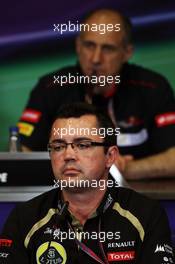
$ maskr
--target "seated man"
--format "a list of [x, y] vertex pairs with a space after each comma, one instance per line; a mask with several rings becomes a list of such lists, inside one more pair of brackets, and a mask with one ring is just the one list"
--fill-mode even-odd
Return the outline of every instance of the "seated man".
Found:
[[[76, 46], [78, 58], [78, 64], [75, 66], [68, 67], [43, 77], [32, 91], [29, 101], [21, 117], [19, 125], [23, 147], [24, 150], [42, 151], [46, 149], [51, 123], [59, 106], [65, 103], [85, 101], [91, 104], [98, 105], [109, 114], [115, 126], [120, 128], [121, 133], [118, 140], [118, 145], [121, 156], [117, 163], [119, 168], [127, 179], [133, 179], [161, 177], [175, 177], [175, 102], [171, 88], [165, 78], [156, 73], [133, 64], [129, 64], [128, 61], [132, 55], [133, 51], [131, 28], [130, 21], [117, 11], [103, 9], [92, 12], [84, 21], [84, 25], [99, 25], [98, 31], [87, 30], [81, 32], [77, 39]], [[101, 32], [100, 27], [106, 25], [106, 32]], [[83, 82], [81, 77], [86, 77]], [[60, 82], [64, 80], [64, 85]]]
[[[99, 263], [103, 264], [120, 262], [124, 263], [145, 264], [152, 263], [157, 264], [164, 263], [166, 258], [167, 263], [174, 263], [170, 237], [170, 231], [165, 213], [156, 201], [147, 198], [130, 189], [118, 187], [116, 182], [109, 176], [109, 169], [118, 156], [118, 150], [116, 144], [116, 132], [109, 118], [89, 104], [76, 103], [63, 106], [58, 113], [52, 127], [48, 146], [52, 167], [58, 187], [18, 206], [12, 213], [6, 223], [0, 239], [1, 243], [1, 251], [7, 256], [2, 259], [4, 264], [51, 263], [78, 264], [76, 263], [92, 264]], [[103, 136], [100, 130], [106, 130]]]

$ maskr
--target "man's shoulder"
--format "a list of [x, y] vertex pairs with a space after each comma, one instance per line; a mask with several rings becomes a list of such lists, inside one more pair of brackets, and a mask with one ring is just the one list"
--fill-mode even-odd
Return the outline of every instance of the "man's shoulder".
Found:
[[157, 211], [160, 215], [161, 214], [163, 209], [160, 204], [159, 201], [153, 199], [139, 193], [133, 190], [132, 189], [119, 187], [115, 199], [115, 203], [117, 203], [119, 207], [126, 212], [129, 212], [135, 216], [141, 218], [144, 223], [144, 221], [145, 219], [150, 217], [151, 215], [156, 213]]
[[117, 199], [122, 200], [123, 203], [129, 200], [134, 200], [143, 202], [152, 204], [153, 203], [157, 203], [157, 201], [138, 192], [133, 189], [124, 187], [118, 187], [117, 195]]
[[[76, 85], [76, 83], [68, 81], [68, 77], [71, 76], [77, 76], [77, 74], [81, 71], [79, 66], [77, 64], [73, 66], [67, 66], [55, 71], [49, 73], [38, 78], [36, 85], [32, 88], [31, 92], [32, 108], [31, 106], [29, 107], [33, 109], [33, 103], [34, 101], [34, 106], [36, 109], [35, 100], [39, 100], [40, 103], [43, 100], [47, 102], [51, 107], [52, 109], [52, 105], [59, 105], [63, 99], [65, 101], [70, 101], [69, 97], [76, 96], [74, 97], [79, 99], [79, 97], [83, 95], [84, 90], [81, 89], [80, 85]], [[66, 92], [69, 91], [69, 93]]]
[[124, 65], [123, 72], [124, 76], [132, 82], [136, 81], [140, 82], [141, 85], [146, 86], [146, 82], [149, 84], [147, 85], [151, 87], [149, 88], [155, 88], [157, 82], [158, 83], [168, 83], [166, 77], [159, 73], [151, 69], [149, 69], [140, 65], [139, 65], [132, 63], [128, 63]]
[[[18, 231], [14, 228], [18, 228], [22, 233], [24, 238], [26, 235], [32, 227], [39, 223], [45, 223], [51, 219], [54, 214], [56, 214], [57, 210], [58, 200], [58, 189], [54, 189], [52, 190], [44, 193], [28, 201], [19, 204], [13, 209], [6, 222], [3, 231], [4, 234], [11, 232], [11, 230], [15, 230], [16, 233]], [[10, 237], [13, 234], [9, 234]]]
[[[38, 96], [41, 97], [41, 94], [47, 98], [57, 98], [57, 96], [63, 96], [62, 100], [65, 100], [64, 95], [65, 97], [65, 90], [69, 89], [69, 93], [77, 94], [79, 95], [79, 94], [83, 93], [82, 88], [81, 90], [81, 85], [76, 85], [78, 84], [74, 81], [69, 81], [70, 76], [75, 76], [75, 79], [77, 75], [81, 73], [80, 67], [79, 67], [77, 63], [76, 65], [68, 66], [62, 68], [58, 70], [54, 71], [42, 76], [39, 78], [37, 83], [32, 90], [33, 94], [38, 97]], [[73, 93], [72, 88], [74, 88], [74, 93]]]
[[40, 77], [40, 81], [46, 82], [50, 82], [51, 79], [53, 81], [54, 80], [53, 77], [56, 76], [67, 75], [68, 73], [75, 74], [81, 70], [79, 69], [78, 65], [68, 65], [70, 66], [66, 66], [51, 72], [44, 75]]
[[55, 189], [50, 190], [39, 195], [17, 206], [17, 210], [19, 210], [20, 211], [22, 215], [29, 215], [33, 216], [35, 215], [39, 216], [40, 214], [43, 215], [51, 208], [56, 208], [56, 201], [58, 201], [58, 189], [55, 188]]

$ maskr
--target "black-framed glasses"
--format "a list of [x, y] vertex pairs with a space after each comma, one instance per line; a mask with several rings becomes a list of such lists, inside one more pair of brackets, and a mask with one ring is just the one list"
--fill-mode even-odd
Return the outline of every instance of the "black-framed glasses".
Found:
[[47, 148], [49, 152], [54, 152], [62, 154], [67, 148], [70, 144], [73, 150], [77, 152], [84, 152], [92, 148], [92, 147], [101, 146], [106, 146], [108, 145], [104, 142], [97, 142], [89, 140], [78, 140], [80, 141], [68, 142], [58, 142], [60, 141], [50, 142], [47, 147]]

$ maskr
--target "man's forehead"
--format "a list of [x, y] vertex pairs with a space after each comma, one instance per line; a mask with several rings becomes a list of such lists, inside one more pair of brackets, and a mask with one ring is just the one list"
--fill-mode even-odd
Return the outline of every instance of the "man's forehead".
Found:
[[[109, 21], [111, 20], [105, 22], [104, 20], [91, 20], [86, 22], [89, 26], [93, 25], [97, 25], [97, 30], [86, 30], [80, 34], [81, 40], [86, 41], [91, 41], [96, 43], [97, 42], [104, 45], [107, 44], [115, 45], [116, 44], [120, 43], [123, 39], [125, 35], [125, 31], [124, 31], [122, 26], [120, 26], [121, 30], [118, 31], [112, 30], [113, 31], [107, 30], [107, 25], [109, 25], [111, 24], [115, 27], [116, 24], [120, 23], [120, 21]], [[103, 35], [102, 33], [103, 30]]]
[[91, 31], [87, 32], [84, 32], [82, 36], [82, 40], [86, 42], [93, 42], [95, 44], [99, 44], [103, 46], [108, 45], [117, 45], [121, 43], [123, 39], [124, 35], [124, 33], [122, 32], [106, 32], [105, 34], [101, 34], [100, 31]]
[[76, 117], [64, 118], [60, 118], [56, 119], [52, 127], [50, 138], [52, 140], [60, 138], [63, 139], [71, 140], [77, 138], [77, 137], [93, 139], [98, 139], [99, 135], [98, 131], [99, 129], [97, 124], [97, 120], [96, 116], [92, 115], [83, 115], [83, 116], [75, 118]]

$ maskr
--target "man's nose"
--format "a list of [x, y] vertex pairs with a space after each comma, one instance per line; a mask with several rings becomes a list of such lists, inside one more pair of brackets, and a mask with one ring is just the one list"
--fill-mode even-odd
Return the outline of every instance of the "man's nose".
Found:
[[92, 60], [93, 64], [97, 65], [101, 63], [102, 57], [102, 51], [100, 47], [96, 47], [94, 51], [92, 56]]
[[74, 147], [72, 146], [74, 145], [69, 144], [71, 145], [67, 145], [67, 149], [66, 147], [64, 154], [64, 159], [67, 160], [76, 160], [76, 155], [77, 157], [76, 152], [76, 151]]

